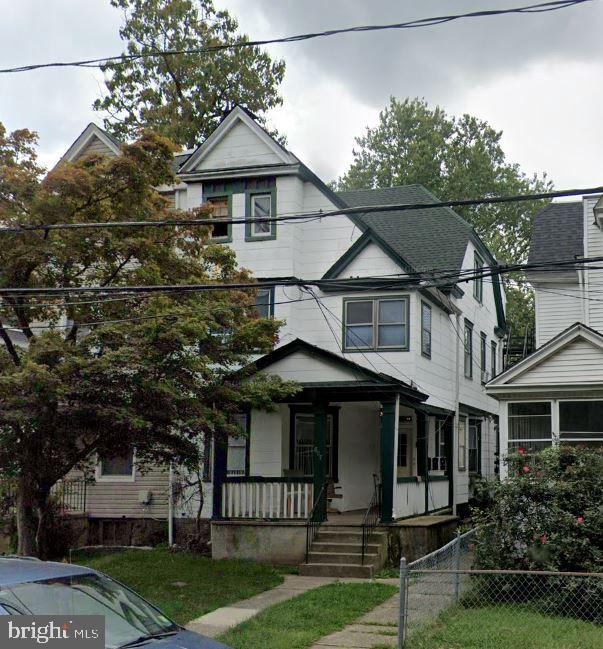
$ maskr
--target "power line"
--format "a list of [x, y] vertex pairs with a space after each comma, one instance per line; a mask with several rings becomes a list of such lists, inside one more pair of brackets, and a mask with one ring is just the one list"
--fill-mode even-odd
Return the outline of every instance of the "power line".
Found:
[[132, 54], [124, 54], [91, 59], [34, 64], [0, 69], [0, 74], [27, 72], [38, 69], [76, 67], [92, 68], [149, 58], [193, 54], [210, 54], [225, 50], [235, 50], [252, 47], [300, 42], [318, 38], [323, 38], [352, 33], [360, 33], [430, 27], [465, 19], [484, 18], [504, 15], [517, 14], [545, 13], [569, 8], [593, 0], [557, 0], [553, 1], [506, 9], [484, 10], [458, 14], [431, 17], [396, 23], [357, 26], [306, 33], [285, 37], [254, 40], [241, 40], [234, 42], [181, 50], [165, 50]]
[[[332, 210], [253, 218], [253, 223], [274, 223], [313, 219], [320, 219], [343, 215], [354, 215], [442, 208], [448, 208], [545, 200], [562, 197], [583, 196], [603, 193], [603, 186], [578, 189], [580, 188], [528, 194], [523, 194], [442, 201], [427, 203], [404, 203], [347, 207]], [[249, 224], [251, 219], [244, 217], [233, 218], [227, 217], [210, 218], [200, 219], [176, 219], [149, 221], [114, 221], [40, 224], [30, 223], [0, 227], [0, 233], [21, 233], [29, 231], [39, 231], [68, 230], [160, 227], [197, 226], [213, 226], [221, 224]]]

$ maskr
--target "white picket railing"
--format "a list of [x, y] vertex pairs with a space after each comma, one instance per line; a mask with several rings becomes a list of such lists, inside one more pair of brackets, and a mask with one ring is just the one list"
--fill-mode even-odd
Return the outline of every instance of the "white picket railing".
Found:
[[231, 482], [227, 480], [222, 486], [222, 516], [226, 518], [255, 519], [307, 519], [312, 508], [313, 500], [313, 487], [311, 483], [305, 482], [275, 481], [255, 481], [251, 480]]

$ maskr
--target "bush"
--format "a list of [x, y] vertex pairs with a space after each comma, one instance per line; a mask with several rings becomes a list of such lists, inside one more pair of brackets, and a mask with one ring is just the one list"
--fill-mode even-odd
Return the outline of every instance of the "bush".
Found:
[[603, 563], [603, 450], [583, 447], [554, 447], [533, 455], [521, 451], [508, 459], [510, 479], [490, 485], [493, 497], [487, 508], [474, 510], [474, 517], [479, 527], [476, 537], [476, 567], [487, 569], [516, 569], [591, 572], [599, 572]]

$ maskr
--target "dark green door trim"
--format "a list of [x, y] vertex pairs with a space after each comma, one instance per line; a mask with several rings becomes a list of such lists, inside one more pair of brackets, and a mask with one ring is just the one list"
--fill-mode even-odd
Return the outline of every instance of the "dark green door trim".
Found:
[[388, 523], [393, 521], [394, 487], [394, 468], [396, 463], [395, 452], [396, 410], [396, 401], [382, 402], [382, 410], [380, 432], [380, 460], [382, 492], [381, 505], [381, 523]]

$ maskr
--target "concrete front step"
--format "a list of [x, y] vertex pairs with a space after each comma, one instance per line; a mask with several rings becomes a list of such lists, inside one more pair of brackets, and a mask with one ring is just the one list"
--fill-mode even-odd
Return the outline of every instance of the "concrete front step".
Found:
[[365, 578], [369, 579], [373, 577], [375, 571], [374, 566], [370, 565], [342, 564], [314, 563], [308, 563], [299, 565], [299, 575], [304, 576], [350, 578]]
[[[362, 544], [362, 532], [340, 531], [332, 531], [329, 529], [320, 529], [315, 538], [315, 542], [346, 543], [357, 543]], [[384, 533], [377, 533], [373, 532], [368, 540], [371, 543], [380, 545], [386, 536]]]
[[[308, 561], [310, 563], [344, 564], [353, 565], [362, 565], [362, 553], [319, 552], [313, 547], [309, 554]], [[372, 565], [377, 563], [378, 559], [378, 554], [364, 554], [365, 565]]]
[[[362, 543], [342, 543], [320, 542], [315, 541], [312, 545], [312, 551], [321, 552], [354, 553], [362, 553]], [[366, 549], [367, 553], [374, 554], [378, 553], [382, 546], [379, 544], [368, 544]]]

